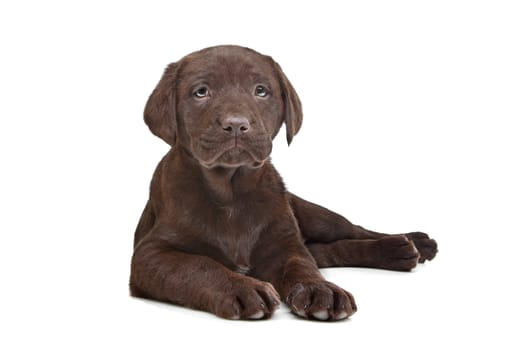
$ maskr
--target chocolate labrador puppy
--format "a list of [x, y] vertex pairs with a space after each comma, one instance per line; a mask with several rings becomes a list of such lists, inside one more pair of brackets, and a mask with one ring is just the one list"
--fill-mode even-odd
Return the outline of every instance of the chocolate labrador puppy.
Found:
[[357, 266], [409, 271], [420, 262], [432, 259], [437, 251], [436, 242], [420, 231], [397, 236], [380, 234], [355, 225], [339, 215], [288, 192], [281, 178], [269, 159], [273, 140], [284, 122], [289, 144], [302, 126], [302, 111], [299, 97], [278, 64], [268, 57], [249, 49], [235, 46], [217, 46], [193, 53], [168, 66], [146, 104], [144, 118], [151, 131], [172, 146], [154, 172], [150, 190], [150, 196], [136, 230], [131, 268], [130, 286], [132, 295], [168, 302], [210, 312], [224, 318], [252, 320], [270, 318], [282, 299], [296, 316], [318, 320], [343, 320], [357, 311], [356, 305], [350, 293], [323, 278], [317, 268], [335, 266]]

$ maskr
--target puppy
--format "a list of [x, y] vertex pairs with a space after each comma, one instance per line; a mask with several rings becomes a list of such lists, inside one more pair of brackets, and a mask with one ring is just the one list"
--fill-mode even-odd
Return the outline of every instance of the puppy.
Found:
[[154, 173], [150, 189], [150, 196], [136, 230], [131, 268], [130, 288], [132, 295], [176, 304], [213, 313], [223, 318], [255, 320], [269, 318], [283, 300], [293, 313], [301, 318], [330, 321], [346, 319], [358, 310], [350, 293], [323, 278], [317, 267], [342, 266], [359, 266], [408, 271], [421, 262], [432, 259], [437, 251], [436, 242], [420, 231], [397, 236], [381, 234], [354, 225], [339, 215], [288, 192], [281, 178], [269, 159], [273, 140], [284, 123], [289, 144], [300, 129], [303, 115], [299, 97], [280, 67], [273, 59], [246, 48], [234, 46], [218, 46], [195, 52], [168, 66], [146, 104], [144, 118], [151, 131], [171, 146]]

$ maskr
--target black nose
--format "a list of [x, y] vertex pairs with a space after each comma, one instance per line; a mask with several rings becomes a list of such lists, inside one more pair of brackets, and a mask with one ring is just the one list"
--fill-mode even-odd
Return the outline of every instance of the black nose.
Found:
[[250, 123], [246, 117], [242, 116], [227, 116], [221, 121], [221, 125], [224, 131], [232, 134], [239, 135], [248, 132], [250, 129]]

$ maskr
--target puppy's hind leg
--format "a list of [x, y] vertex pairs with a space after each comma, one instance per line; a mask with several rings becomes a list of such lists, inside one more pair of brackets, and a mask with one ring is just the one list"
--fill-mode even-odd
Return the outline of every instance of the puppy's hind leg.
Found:
[[376, 268], [400, 271], [409, 271], [416, 267], [420, 258], [418, 250], [412, 241], [402, 235], [390, 236], [375, 240], [356, 240], [344, 239], [329, 243], [313, 243], [307, 244], [307, 247], [317, 263], [318, 267], [365, 267]]
[[[323, 207], [305, 200], [290, 193], [290, 201], [304, 240], [310, 246], [315, 247], [320, 261], [329, 263], [333, 266], [357, 266], [378, 267], [378, 255], [376, 251], [380, 249], [383, 255], [395, 260], [400, 255], [406, 258], [404, 248], [399, 253], [393, 253], [400, 247], [405, 247], [407, 239], [416, 247], [419, 253], [419, 262], [433, 259], [437, 252], [437, 243], [426, 234], [421, 232], [391, 235], [375, 232], [353, 224], [342, 216]], [[401, 269], [406, 270], [405, 264], [400, 268], [396, 263], [390, 263], [381, 268]], [[322, 257], [322, 252], [328, 249], [331, 253], [338, 252], [334, 257]], [[339, 250], [346, 246], [349, 250], [347, 253]], [[375, 240], [380, 240], [376, 245], [371, 243]], [[351, 240], [359, 241], [355, 243], [347, 242]], [[365, 254], [370, 256], [365, 259]], [[323, 244], [329, 244], [326, 248]], [[358, 242], [363, 240], [368, 242]]]

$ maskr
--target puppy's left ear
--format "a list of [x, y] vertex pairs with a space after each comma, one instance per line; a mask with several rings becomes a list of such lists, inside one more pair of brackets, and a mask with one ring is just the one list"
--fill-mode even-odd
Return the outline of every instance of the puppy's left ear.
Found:
[[152, 133], [159, 137], [172, 146], [176, 143], [176, 102], [175, 97], [176, 93], [175, 88], [178, 69], [178, 63], [171, 63], [165, 70], [163, 75], [156, 87], [151, 94], [146, 104], [144, 111], [144, 120]]
[[301, 102], [295, 90], [279, 65], [279, 64], [274, 61], [275, 68], [279, 79], [284, 107], [284, 121], [286, 125], [287, 141], [289, 146], [291, 143], [293, 138], [298, 132], [301, 127], [303, 118]]

